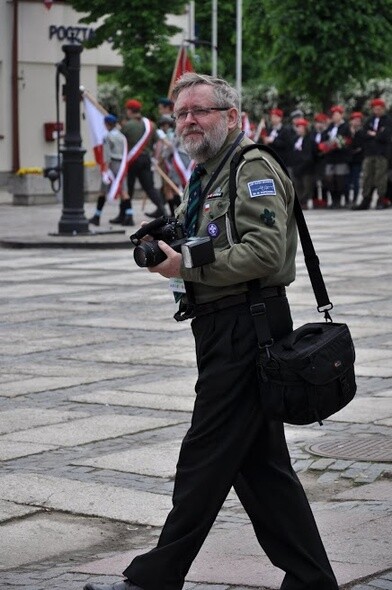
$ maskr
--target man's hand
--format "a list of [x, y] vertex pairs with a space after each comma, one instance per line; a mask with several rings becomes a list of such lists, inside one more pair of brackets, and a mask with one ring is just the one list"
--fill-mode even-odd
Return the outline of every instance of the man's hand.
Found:
[[167, 244], [163, 241], [159, 239], [158, 244], [159, 248], [165, 253], [167, 257], [164, 261], [157, 265], [153, 267], [148, 267], [149, 272], [156, 272], [167, 278], [180, 277], [180, 270], [182, 259], [182, 255], [174, 250]]

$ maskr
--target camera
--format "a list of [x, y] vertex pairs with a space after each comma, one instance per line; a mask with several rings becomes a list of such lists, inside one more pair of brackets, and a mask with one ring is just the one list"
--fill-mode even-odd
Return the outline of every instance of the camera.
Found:
[[[191, 268], [211, 263], [215, 260], [214, 248], [210, 237], [192, 238], [187, 238], [184, 226], [176, 219], [163, 216], [144, 225], [134, 234], [129, 237], [135, 247], [134, 252], [134, 260], [139, 267], [152, 267], [158, 265], [166, 259], [166, 254], [158, 247], [158, 240], [162, 240], [177, 252], [182, 253], [185, 267]], [[141, 240], [148, 235], [154, 239], [148, 241]]]

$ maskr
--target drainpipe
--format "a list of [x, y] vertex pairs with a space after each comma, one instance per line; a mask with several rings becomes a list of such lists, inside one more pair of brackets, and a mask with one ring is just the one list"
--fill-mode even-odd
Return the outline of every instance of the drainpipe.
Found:
[[13, 21], [12, 59], [12, 140], [12, 171], [15, 173], [20, 167], [20, 157], [19, 134], [19, 108], [18, 85], [18, 0], [14, 0]]

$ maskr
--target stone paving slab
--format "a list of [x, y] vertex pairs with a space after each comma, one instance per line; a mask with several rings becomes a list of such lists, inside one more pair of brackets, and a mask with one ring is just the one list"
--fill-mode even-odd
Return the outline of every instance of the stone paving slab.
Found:
[[176, 343], [165, 349], [157, 350], [157, 344], [135, 344], [131, 348], [127, 348], [116, 346], [99, 350], [89, 351], [65, 352], [61, 353], [60, 357], [64, 359], [68, 359], [101, 362], [108, 363], [127, 363], [145, 365], [192, 367], [196, 366], [195, 355], [193, 349], [187, 351]]
[[[221, 530], [218, 526], [214, 526], [200, 552], [192, 566], [187, 577], [188, 582], [215, 584], [224, 584], [257, 587], [262, 586], [269, 589], [279, 589], [283, 576], [282, 571], [273, 566], [258, 545], [251, 524], [242, 525], [239, 531], [238, 525], [232, 524]], [[365, 545], [360, 547], [361, 552], [347, 559], [347, 539], [340, 539], [328, 535], [326, 530], [331, 528], [331, 512], [326, 516], [320, 514], [320, 504], [315, 509], [315, 516], [322, 533], [327, 552], [330, 556], [334, 546], [338, 543], [336, 550], [339, 559], [331, 559], [331, 563], [340, 584], [346, 584], [376, 573], [381, 569], [379, 565], [366, 558], [367, 553]], [[119, 576], [126, 566], [140, 551], [134, 551], [120, 553], [114, 557], [89, 562], [76, 568], [76, 571], [88, 573], [92, 575], [110, 575], [114, 579]], [[349, 530], [351, 535], [349, 546], [357, 549], [357, 545], [363, 537], [363, 523], [358, 528]]]
[[119, 340], [114, 335], [104, 334], [81, 334], [69, 332], [68, 334], [63, 334], [57, 337], [54, 333], [48, 334], [42, 333], [41, 337], [37, 336], [28, 340], [24, 336], [20, 341], [14, 340], [12, 343], [8, 342], [0, 343], [0, 354], [7, 355], [24, 355], [38, 352], [51, 351], [57, 349], [70, 348], [75, 349], [79, 346], [85, 346], [97, 344], [108, 343]]
[[16, 442], [1, 440], [0, 449], [0, 460], [5, 461], [37, 454], [47, 451], [58, 449], [57, 445], [41, 444], [34, 444], [28, 443]]
[[12, 519], [24, 517], [28, 515], [34, 514], [40, 511], [42, 509], [33, 507], [29, 507], [22, 505], [17, 504], [13, 502], [9, 501], [0, 500], [0, 522], [3, 523], [7, 521]]
[[69, 479], [20, 473], [13, 475], [7, 475], [0, 477], [0, 498], [4, 500], [11, 500], [19, 503], [87, 516], [101, 517], [135, 524], [155, 526], [162, 526], [168, 513], [172, 506], [170, 495], [163, 495], [131, 489], [127, 489], [108, 485], [88, 483]]
[[372, 367], [372, 365], [362, 365], [356, 366], [355, 371], [357, 377], [376, 377], [383, 378], [387, 379], [392, 377], [392, 367], [384, 366], [379, 366], [375, 363]]
[[[110, 317], [100, 317], [82, 318], [71, 320], [67, 320], [67, 325], [80, 326], [94, 328], [105, 329], [109, 328], [114, 329], [124, 329], [145, 330], [156, 331], [157, 319], [150, 317], [150, 319], [143, 319], [138, 316], [131, 316], [124, 319], [124, 315], [119, 315], [116, 317], [112, 313]], [[186, 324], [179, 322], [178, 323], [171, 319], [169, 313], [167, 318], [163, 319], [159, 319], [160, 330], [171, 332], [179, 332], [188, 330], [189, 328]]]
[[94, 367], [90, 368], [86, 366], [82, 372], [75, 376], [68, 376], [75, 371], [70, 367], [62, 368], [51, 365], [46, 366], [42, 364], [30, 366], [23, 364], [23, 372], [28, 373], [31, 371], [31, 376], [23, 378], [16, 379], [0, 385], [0, 396], [11, 398], [47, 391], [53, 391], [59, 389], [65, 389], [84, 384], [91, 384], [101, 382], [103, 378], [130, 377], [141, 373], [142, 371], [130, 368], [118, 367], [118, 371], [111, 367], [105, 368], [104, 375]]
[[86, 412], [50, 410], [51, 409], [38, 409], [31, 407], [24, 407], [0, 412], [0, 434], [4, 434], [14, 432], [21, 430], [25, 430], [27, 425], [31, 428], [39, 426], [64, 422], [75, 419], [87, 417], [88, 415]]
[[74, 420], [70, 422], [30, 429], [11, 434], [3, 435], [0, 440], [35, 443], [48, 444], [60, 447], [74, 446], [117, 437], [179, 424], [181, 420], [173, 420], [161, 418], [138, 416], [134, 416], [114, 415], [110, 414]]
[[72, 464], [89, 466], [101, 469], [115, 470], [130, 473], [135, 473], [149, 476], [167, 478], [174, 478], [181, 442], [181, 440], [172, 440], [170, 441], [165, 441], [155, 444], [148, 444], [141, 447], [117, 453], [113, 453], [101, 456], [78, 461], [73, 461]]
[[154, 394], [168, 396], [187, 396], [195, 398], [195, 383], [198, 376], [195, 369], [180, 377], [176, 378], [168, 378], [152, 381], [145, 381], [136, 383], [128, 386], [122, 387], [125, 391], [136, 392], [142, 392], [150, 394]]
[[392, 507], [392, 486], [391, 481], [387, 480], [364, 485], [347, 490], [334, 496], [333, 500], [360, 500], [371, 501], [388, 502]]
[[140, 392], [104, 390], [102, 391], [80, 395], [70, 398], [73, 401], [80, 403], [114, 405], [155, 409], [158, 410], [171, 410], [185, 412], [191, 412], [193, 409], [194, 401], [193, 397], [176, 395], [163, 395]]
[[340, 422], [363, 423], [376, 422], [374, 421], [392, 417], [392, 404], [390, 399], [385, 398], [363, 397], [356, 396], [350, 403], [350, 404], [332, 416], [329, 420]]
[[40, 514], [26, 519], [2, 524], [2, 534], [0, 538], [0, 570], [4, 570], [55, 556], [67, 551], [76, 551], [84, 549], [100, 542], [109, 535], [102, 529], [82, 521], [82, 519], [75, 520], [71, 518], [59, 515], [51, 515]]
[[27, 291], [22, 289], [21, 290], [15, 289], [15, 286], [2, 286], [1, 293], [1, 297], [0, 302], [3, 297], [6, 301], [9, 298], [20, 299], [36, 297], [42, 296], [47, 297], [50, 295], [62, 295], [65, 293], [70, 293], [91, 291], [95, 291], [96, 287], [94, 285], [84, 286], [59, 284], [59, 285], [47, 283], [41, 285], [39, 284], [30, 283]]

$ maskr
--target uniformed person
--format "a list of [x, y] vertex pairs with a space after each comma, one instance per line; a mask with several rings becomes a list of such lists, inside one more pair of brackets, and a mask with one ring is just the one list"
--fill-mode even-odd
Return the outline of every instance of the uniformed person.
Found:
[[125, 205], [120, 209], [119, 214], [116, 218], [110, 221], [115, 224], [130, 225], [133, 218], [132, 199], [134, 192], [136, 179], [138, 179], [144, 191], [156, 207], [155, 211], [151, 214], [146, 214], [147, 216], [157, 217], [165, 214], [164, 202], [160, 194], [154, 186], [154, 180], [151, 165], [151, 155], [154, 143], [159, 140], [156, 130], [155, 124], [146, 117], [141, 116], [142, 103], [136, 99], [128, 99], [125, 104], [127, 116], [127, 120], [123, 126], [122, 131], [127, 139], [128, 145], [128, 167], [127, 178], [129, 199]]
[[[174, 89], [176, 131], [187, 151], [197, 164], [178, 215], [192, 234], [212, 237], [216, 261], [197, 268], [185, 268], [181, 255], [164, 242], [158, 243], [168, 258], [150, 270], [168, 278], [180, 278], [193, 287], [187, 294], [187, 305], [192, 298], [192, 328], [195, 339], [198, 374], [195, 404], [190, 428], [183, 441], [178, 462], [173, 497], [173, 505], [155, 548], [135, 558], [124, 572], [125, 579], [114, 584], [104, 585], [88, 583], [85, 590], [181, 590], [187, 574], [232, 486], [250, 517], [259, 543], [274, 564], [286, 572], [281, 588], [287, 590], [334, 590], [338, 588], [302, 486], [291, 466], [282, 423], [269, 421], [262, 415], [256, 367], [257, 341], [253, 320], [249, 310], [248, 280], [258, 279], [258, 290], [267, 307], [270, 327], [274, 338], [278, 339], [292, 331], [292, 322], [284, 288], [294, 280], [297, 233], [293, 212], [294, 194], [292, 183], [271, 155], [255, 149], [246, 153], [237, 170], [236, 181], [235, 222], [238, 234], [237, 241], [229, 210], [229, 165], [234, 153], [253, 142], [242, 134], [240, 127], [239, 100], [236, 91], [223, 80], [188, 72], [180, 78]], [[201, 196], [197, 177], [201, 179]]]
[[[97, 200], [96, 209], [93, 216], [89, 219], [89, 223], [99, 226], [103, 209], [106, 201], [106, 196], [109, 190], [111, 184], [119, 172], [124, 153], [124, 146], [125, 138], [117, 126], [117, 118], [114, 114], [109, 114], [104, 117], [104, 123], [108, 132], [103, 141], [103, 166], [101, 190]], [[120, 186], [120, 202], [123, 203], [129, 198], [123, 182]], [[129, 225], [134, 225], [133, 219]]]

